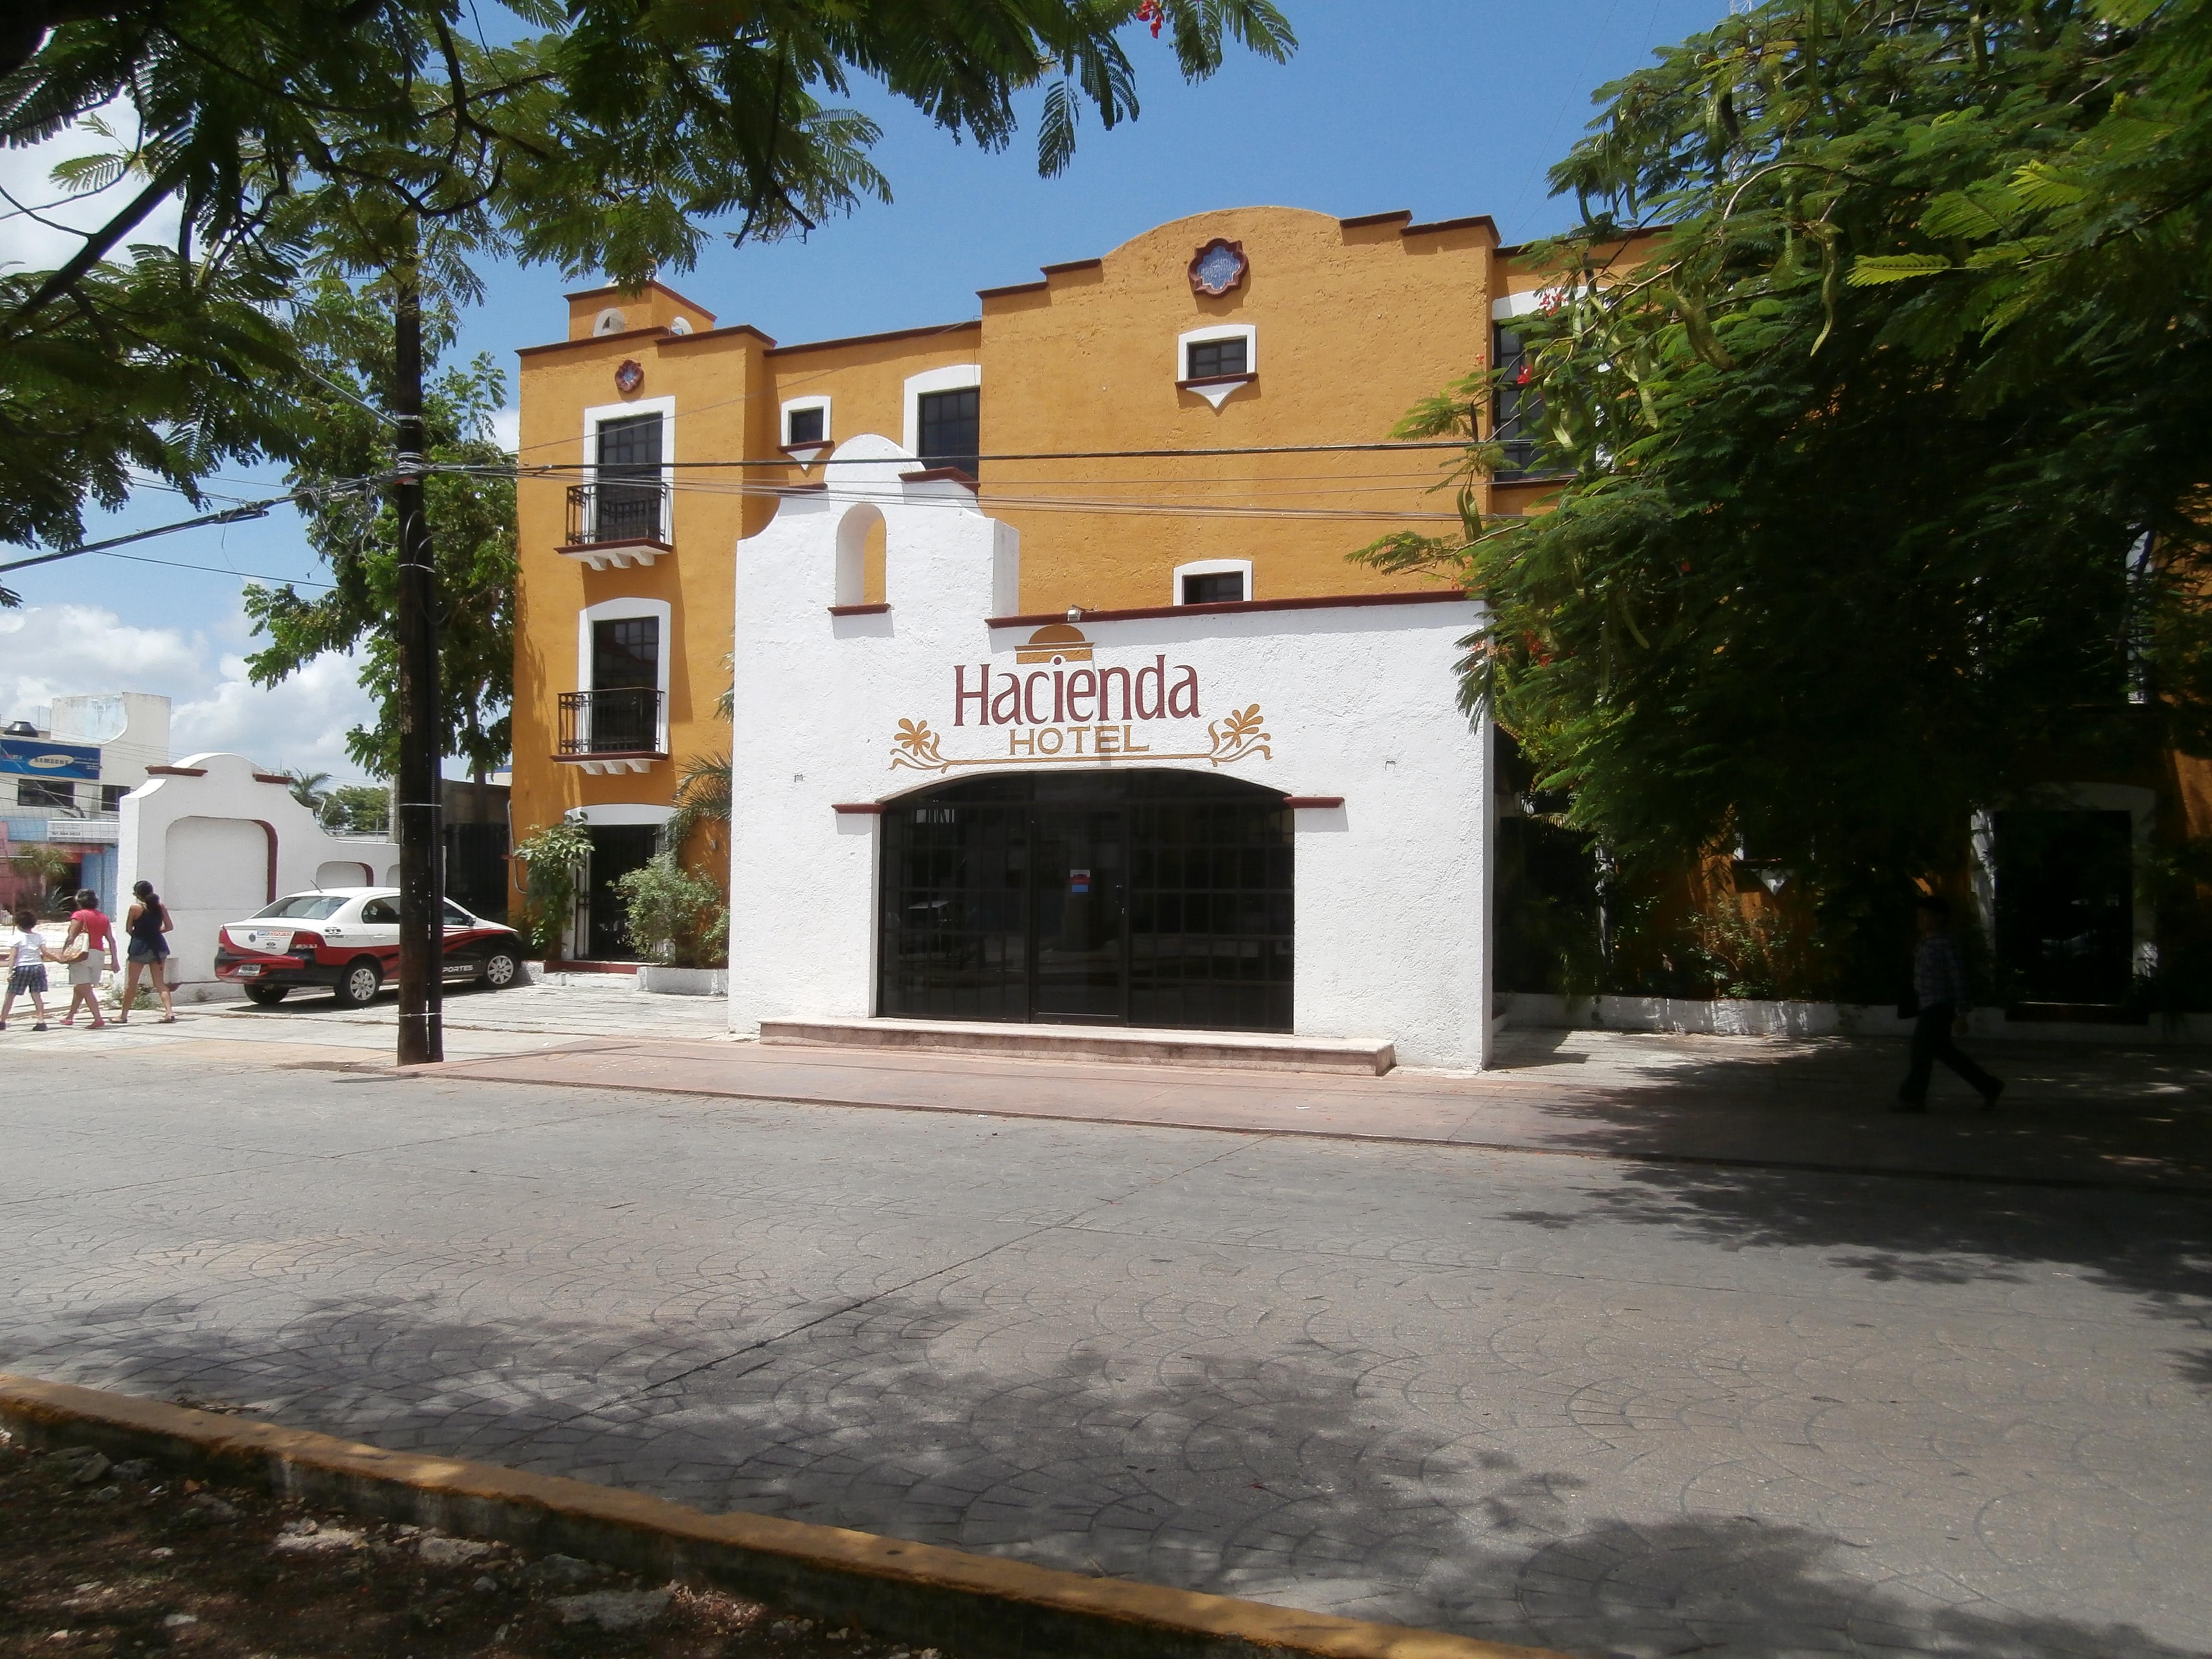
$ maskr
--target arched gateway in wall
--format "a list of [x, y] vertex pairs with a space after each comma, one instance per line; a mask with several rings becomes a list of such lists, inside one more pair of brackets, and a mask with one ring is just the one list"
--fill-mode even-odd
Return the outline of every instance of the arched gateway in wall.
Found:
[[1294, 817], [1281, 792], [1233, 777], [1160, 769], [1017, 772], [957, 782], [892, 799], [882, 811], [878, 1011], [887, 1017], [1291, 1032], [1294, 1026]]

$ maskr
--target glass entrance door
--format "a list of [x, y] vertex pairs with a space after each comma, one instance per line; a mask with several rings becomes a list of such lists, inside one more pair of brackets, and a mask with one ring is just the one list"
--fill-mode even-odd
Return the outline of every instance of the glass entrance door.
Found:
[[1041, 805], [1035, 809], [1034, 957], [1030, 1018], [1049, 1023], [1127, 1023], [1125, 813], [1117, 805]]
[[1215, 775], [1141, 771], [1006, 774], [951, 785], [892, 804], [883, 815], [878, 1012], [891, 1017], [1271, 1030], [1292, 1029], [1292, 817], [1279, 793]]

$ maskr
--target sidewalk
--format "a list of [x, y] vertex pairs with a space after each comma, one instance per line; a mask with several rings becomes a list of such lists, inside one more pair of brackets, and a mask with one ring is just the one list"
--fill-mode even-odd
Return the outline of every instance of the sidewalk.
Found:
[[2212, 1192], [2212, 1054], [2017, 1048], [1998, 1057], [2009, 1087], [1992, 1114], [1946, 1073], [1924, 1117], [1888, 1109], [1905, 1059], [1902, 1045], [1875, 1040], [1781, 1041], [1562, 1030], [1507, 1033], [1497, 1069], [1476, 1075], [1401, 1069], [1378, 1079], [848, 1050], [734, 1041], [599, 1038], [447, 1064], [443, 1076], [540, 1085], [646, 1090], [679, 1095], [1434, 1144], [1614, 1158], [1975, 1180], [2093, 1189]]

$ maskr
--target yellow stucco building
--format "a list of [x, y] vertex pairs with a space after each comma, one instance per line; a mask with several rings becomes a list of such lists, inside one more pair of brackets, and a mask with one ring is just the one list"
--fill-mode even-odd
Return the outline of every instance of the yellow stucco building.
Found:
[[[1036, 614], [1279, 602], [1421, 586], [1347, 562], [1347, 552], [1395, 528], [1439, 529], [1455, 520], [1454, 495], [1434, 489], [1449, 458], [1443, 451], [1378, 448], [1409, 408], [1515, 348], [1511, 319], [1532, 308], [1541, 276], [1480, 216], [1423, 225], [1404, 211], [1347, 219], [1279, 207], [1205, 213], [1151, 229], [1105, 255], [1047, 267], [1038, 279], [982, 291], [980, 319], [784, 346], [748, 323], [727, 325], [666, 285], [570, 295], [567, 338], [520, 353], [520, 577], [512, 804], [515, 837], [565, 818], [588, 825], [599, 850], [571, 954], [609, 958], [627, 954], [605, 883], [647, 855], [686, 758], [731, 747], [715, 703], [726, 687], [741, 540], [763, 530], [784, 493], [818, 487], [823, 458], [861, 434], [891, 439], [929, 470], [975, 477], [982, 509], [1020, 530], [1019, 611]], [[889, 604], [879, 540], [849, 599], [864, 606]], [[1519, 511], [1542, 492], [1537, 482], [1486, 484], [1492, 510]]]

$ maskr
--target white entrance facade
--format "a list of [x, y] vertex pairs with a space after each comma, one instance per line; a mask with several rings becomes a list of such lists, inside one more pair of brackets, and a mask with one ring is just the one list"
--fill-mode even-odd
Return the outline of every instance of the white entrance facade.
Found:
[[[1457, 708], [1455, 666], [1480, 609], [1456, 591], [1019, 616], [1018, 534], [979, 509], [973, 489], [872, 434], [840, 445], [816, 489], [787, 495], [769, 525], [737, 547], [730, 1014], [741, 1035], [773, 1020], [934, 1017], [1279, 1030], [1304, 1038], [1389, 1039], [1401, 1064], [1474, 1067], [1487, 1060], [1490, 1032], [1491, 728]], [[884, 600], [860, 602], [860, 553], [878, 520], [884, 524]]]

